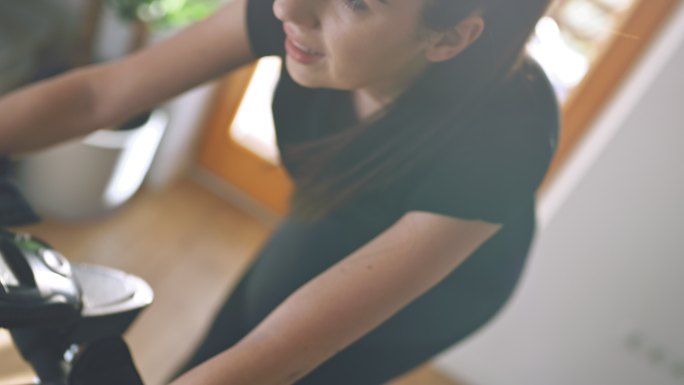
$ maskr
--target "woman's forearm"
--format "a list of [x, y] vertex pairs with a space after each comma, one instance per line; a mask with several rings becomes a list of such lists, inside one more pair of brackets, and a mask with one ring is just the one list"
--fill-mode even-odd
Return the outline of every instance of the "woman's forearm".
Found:
[[151, 108], [191, 88], [222, 75], [254, 60], [245, 25], [246, 0], [232, 0], [213, 15], [164, 41], [117, 61], [72, 71], [62, 76], [20, 90], [0, 98], [0, 153], [14, 153], [31, 151], [68, 139], [81, 136], [100, 128], [108, 127]]
[[375, 328], [439, 282], [500, 229], [501, 225], [478, 221], [459, 220], [429, 213], [412, 212], [374, 239], [308, 282], [293, 293], [237, 344], [178, 379], [171, 385], [288, 385], [294, 383], [324, 362]]
[[93, 94], [89, 84], [88, 75], [93, 69], [73, 70], [64, 75], [23, 88], [0, 98], [0, 153], [15, 153], [31, 151], [64, 140], [83, 135], [97, 128], [97, 119]]

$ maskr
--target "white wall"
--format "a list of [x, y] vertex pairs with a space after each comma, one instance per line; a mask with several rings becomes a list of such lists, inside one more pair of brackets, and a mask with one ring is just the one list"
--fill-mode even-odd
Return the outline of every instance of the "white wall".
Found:
[[684, 3], [619, 93], [593, 128], [592, 133], [560, 176], [556, 185], [539, 201], [540, 230], [522, 281], [512, 300], [497, 319], [478, 333], [436, 361], [441, 369], [474, 385], [684, 385], [684, 168], [684, 61]]

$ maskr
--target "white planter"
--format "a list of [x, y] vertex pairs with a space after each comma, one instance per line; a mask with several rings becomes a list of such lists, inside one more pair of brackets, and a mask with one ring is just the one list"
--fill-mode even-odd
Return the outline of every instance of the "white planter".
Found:
[[131, 198], [141, 185], [149, 168], [168, 122], [167, 113], [162, 110], [155, 110], [143, 126], [133, 129], [120, 131], [110, 130], [98, 130], [83, 139], [62, 144], [23, 158], [19, 163], [17, 169], [18, 183], [28, 200], [41, 215], [64, 220], [81, 220], [101, 216], [110, 212]]

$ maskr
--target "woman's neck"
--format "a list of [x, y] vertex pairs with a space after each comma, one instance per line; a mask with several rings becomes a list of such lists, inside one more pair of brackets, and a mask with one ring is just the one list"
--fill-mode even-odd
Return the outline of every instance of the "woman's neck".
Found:
[[362, 91], [355, 91], [351, 93], [352, 103], [352, 107], [358, 121], [363, 121], [370, 118], [379, 111], [385, 107], [386, 103], [383, 102]]
[[372, 117], [386, 107], [390, 105], [406, 91], [424, 72], [427, 68], [426, 63], [413, 69], [403, 76], [403, 80], [398, 82], [395, 80], [378, 84], [373, 87], [358, 89], [351, 92], [352, 104], [353, 108], [358, 119], [362, 121]]

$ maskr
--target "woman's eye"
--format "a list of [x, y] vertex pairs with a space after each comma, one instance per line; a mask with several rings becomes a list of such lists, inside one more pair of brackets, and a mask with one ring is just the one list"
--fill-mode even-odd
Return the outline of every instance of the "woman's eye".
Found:
[[367, 7], [363, 0], [341, 0], [346, 6], [353, 10], [358, 11], [367, 9]]

